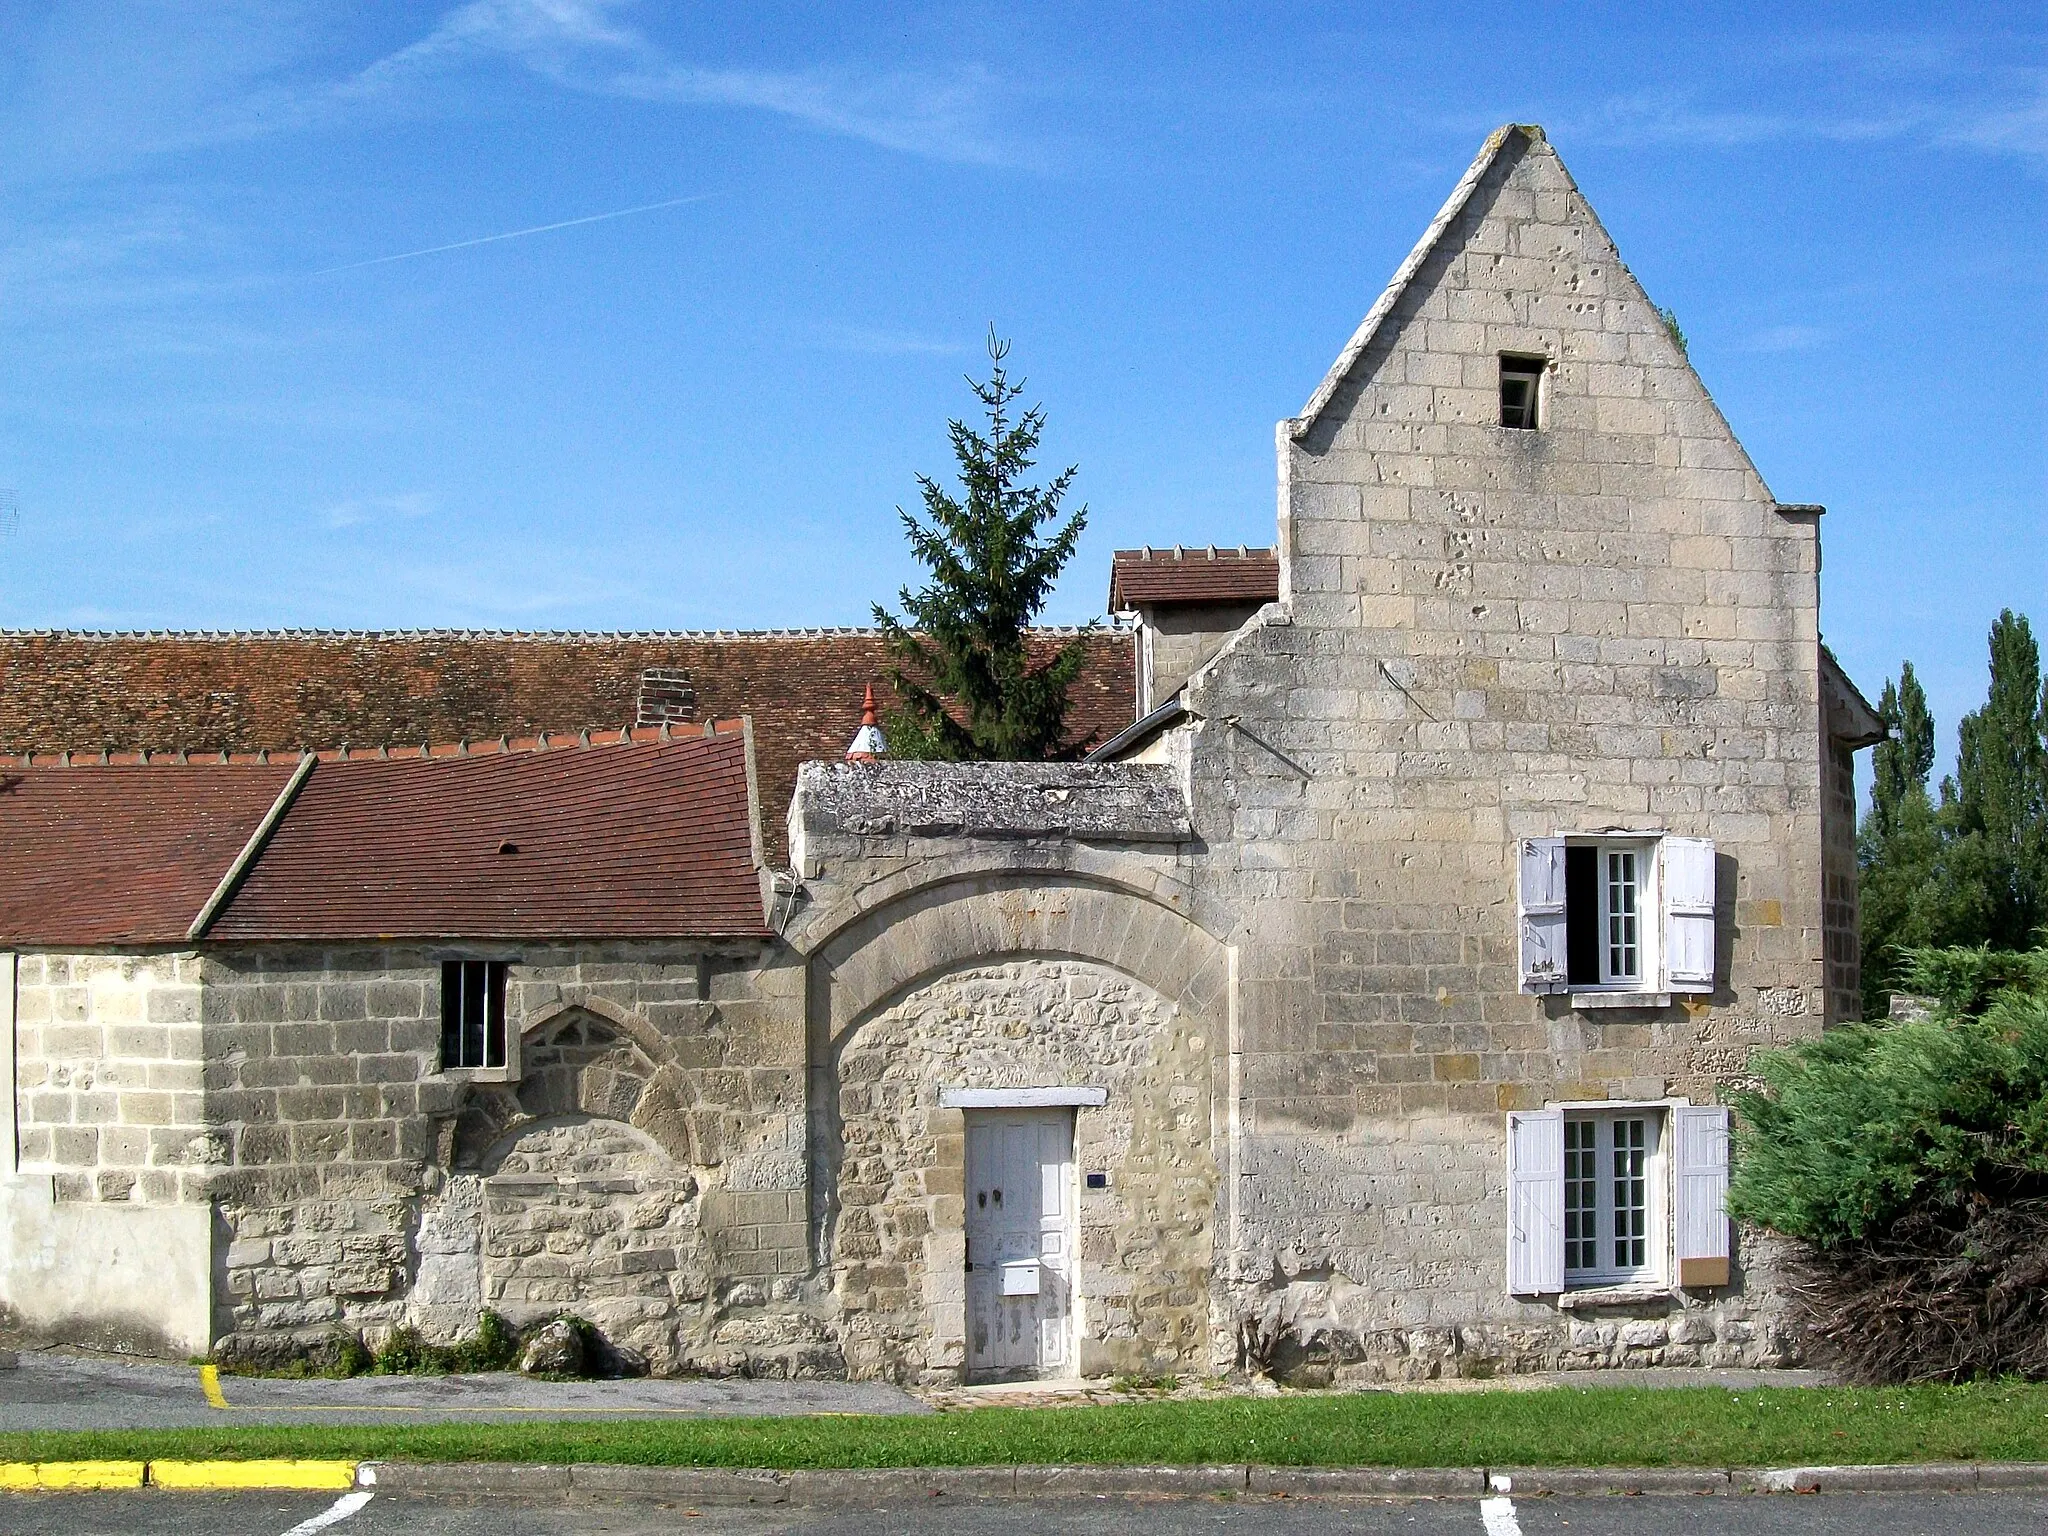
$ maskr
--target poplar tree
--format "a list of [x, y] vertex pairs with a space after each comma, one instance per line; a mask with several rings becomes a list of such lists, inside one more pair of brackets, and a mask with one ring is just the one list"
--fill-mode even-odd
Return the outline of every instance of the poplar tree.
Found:
[[1955, 837], [1981, 887], [1986, 922], [1985, 941], [2000, 949], [2026, 949], [2036, 942], [2048, 914], [2048, 696], [2044, 696], [2038, 647], [2026, 617], [2003, 610], [1990, 632], [1990, 688], [1986, 704], [1960, 722], [1957, 769], [1952, 789], [1945, 787]]
[[1062, 518], [1062, 503], [1078, 470], [1073, 465], [1042, 486], [1028, 481], [1046, 419], [1041, 406], [1017, 410], [1024, 384], [1010, 380], [1004, 365], [1010, 346], [990, 329], [987, 346], [993, 370], [986, 382], [967, 381], [983, 409], [985, 424], [979, 431], [956, 419], [948, 423], [959, 483], [958, 494], [929, 476], [919, 475], [923, 516], [897, 508], [915, 557], [930, 575], [921, 590], [900, 589], [901, 619], [875, 604], [874, 616], [898, 662], [890, 677], [902, 706], [890, 714], [886, 732], [891, 756], [959, 761], [1047, 759], [1065, 753], [1068, 691], [1086, 659], [1085, 641], [1078, 638], [1034, 660], [1028, 634], [1087, 523], [1085, 505]]

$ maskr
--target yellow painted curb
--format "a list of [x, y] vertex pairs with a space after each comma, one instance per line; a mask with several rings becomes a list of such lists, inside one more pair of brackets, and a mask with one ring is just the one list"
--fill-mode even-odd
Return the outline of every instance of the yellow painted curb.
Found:
[[145, 1464], [138, 1461], [81, 1461], [40, 1463], [18, 1462], [0, 1462], [0, 1491], [128, 1489], [143, 1487]]
[[355, 1486], [357, 1462], [318, 1460], [255, 1459], [251, 1460], [166, 1461], [158, 1459], [147, 1464], [149, 1485], [167, 1489], [266, 1489], [349, 1490]]

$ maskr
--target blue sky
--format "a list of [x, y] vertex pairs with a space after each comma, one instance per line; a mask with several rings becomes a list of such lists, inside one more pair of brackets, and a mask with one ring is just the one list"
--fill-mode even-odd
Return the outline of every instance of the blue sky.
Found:
[[1927, 678], [1945, 737], [1983, 691], [1984, 630], [2005, 604], [2048, 626], [2048, 266], [2048, 20], [2036, 6], [1975, 5], [1957, 22], [1920, 7], [1499, 6], [670, 6], [607, 0], [489, 0], [454, 7], [0, 3], [0, 485], [16, 490], [20, 518], [0, 539], [0, 626], [726, 627], [856, 623], [910, 575], [892, 509], [948, 461], [943, 433], [993, 320], [1050, 416], [1047, 461], [1077, 463], [1092, 525], [1050, 617], [1099, 613], [1113, 546], [1273, 539], [1273, 422], [1296, 411], [1489, 130], [1506, 119], [1543, 123], [1654, 298], [1677, 311], [1702, 374], [1780, 498], [1827, 503], [1824, 629], [1870, 692], [1909, 655]]

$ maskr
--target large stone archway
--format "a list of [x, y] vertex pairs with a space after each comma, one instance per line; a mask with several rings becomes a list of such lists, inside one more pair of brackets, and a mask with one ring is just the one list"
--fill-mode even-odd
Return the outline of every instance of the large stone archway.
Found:
[[813, 951], [810, 996], [814, 1193], [820, 1260], [841, 1309], [842, 1345], [854, 1374], [916, 1381], [959, 1381], [969, 1362], [963, 1194], [968, 1116], [977, 1112], [947, 1100], [1032, 1089], [1087, 1090], [1073, 1111], [1078, 1231], [1076, 1290], [1078, 1365], [1084, 1374], [1163, 1374], [1207, 1370], [1215, 1348], [1212, 1297], [1220, 1202], [1230, 1165], [1231, 951], [1172, 905], [1102, 880], [1002, 870], [931, 884], [864, 911]]

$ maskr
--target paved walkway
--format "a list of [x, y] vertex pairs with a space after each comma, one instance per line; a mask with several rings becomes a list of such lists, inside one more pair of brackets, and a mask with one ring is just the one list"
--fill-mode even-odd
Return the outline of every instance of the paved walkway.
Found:
[[[1529, 1374], [1480, 1380], [1459, 1378], [1329, 1390], [1338, 1394], [1350, 1392], [1443, 1393], [1527, 1390], [1554, 1387], [1718, 1388], [1731, 1390], [1829, 1385], [1834, 1379], [1826, 1372], [1801, 1370], [1747, 1370], [1676, 1367], [1651, 1370], [1595, 1370]], [[916, 1390], [919, 1399], [943, 1411], [992, 1407], [1051, 1407], [1153, 1401], [1183, 1401], [1223, 1397], [1279, 1395], [1282, 1390], [1265, 1381], [1213, 1384], [1195, 1381], [1164, 1390], [1122, 1389], [1104, 1380], [1041, 1381]]]
[[874, 1383], [670, 1379], [605, 1382], [547, 1382], [508, 1373], [437, 1377], [367, 1376], [344, 1380], [289, 1380], [220, 1376], [217, 1390], [224, 1407], [211, 1402], [198, 1367], [138, 1362], [50, 1350], [21, 1351], [18, 1369], [0, 1371], [0, 1430], [220, 1427], [225, 1424], [508, 1422], [535, 1419], [931, 1412], [930, 1408], [896, 1387]]

